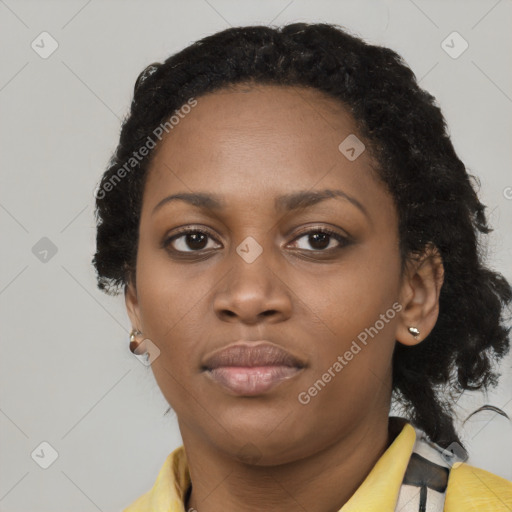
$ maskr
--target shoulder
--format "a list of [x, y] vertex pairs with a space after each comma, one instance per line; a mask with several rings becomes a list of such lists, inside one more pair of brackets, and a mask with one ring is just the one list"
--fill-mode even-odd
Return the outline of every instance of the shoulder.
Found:
[[476, 511], [497, 512], [510, 512], [512, 509], [512, 482], [492, 473], [465, 463], [460, 463], [454, 465], [451, 469], [446, 491], [445, 512], [457, 512], [461, 511], [468, 512]]
[[492, 473], [461, 461], [455, 462], [450, 454], [451, 450], [445, 449], [429, 440], [423, 431], [416, 428], [416, 439], [404, 480], [404, 488], [407, 488], [407, 484], [417, 486], [420, 481], [429, 488], [429, 497], [433, 499], [438, 496], [431, 491], [443, 492], [444, 496], [444, 512], [512, 512], [512, 482]]
[[184, 497], [187, 490], [190, 485], [190, 477], [186, 455], [183, 444], [167, 456], [159, 472], [152, 488], [141, 496], [127, 508], [123, 509], [123, 512], [184, 512]]

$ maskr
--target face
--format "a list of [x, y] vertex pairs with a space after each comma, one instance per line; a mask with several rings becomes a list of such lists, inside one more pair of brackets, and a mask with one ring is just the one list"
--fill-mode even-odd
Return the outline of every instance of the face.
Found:
[[[391, 387], [391, 357], [402, 324], [400, 311], [405, 288], [401, 277], [397, 215], [392, 198], [372, 173], [369, 151], [364, 151], [354, 160], [351, 150], [340, 152], [339, 143], [357, 132], [354, 120], [341, 104], [310, 89], [266, 85], [212, 93], [196, 99], [198, 103], [161, 142], [151, 164], [143, 196], [135, 285], [127, 288], [126, 301], [133, 327], [139, 328], [161, 351], [151, 366], [161, 390], [176, 413], [183, 436], [237, 458], [250, 440], [257, 448], [259, 463], [270, 465], [295, 460], [324, 449], [376, 417], [388, 416]], [[244, 339], [239, 349], [219, 355], [221, 350]]]

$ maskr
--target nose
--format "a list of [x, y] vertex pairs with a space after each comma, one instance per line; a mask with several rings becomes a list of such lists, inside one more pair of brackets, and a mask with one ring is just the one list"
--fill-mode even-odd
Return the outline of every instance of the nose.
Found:
[[217, 317], [226, 322], [237, 322], [249, 325], [254, 325], [264, 321], [273, 323], [282, 322], [289, 318], [292, 310], [291, 291], [279, 276], [282, 272], [275, 271], [269, 266], [269, 262], [263, 256], [265, 252], [251, 263], [244, 261], [239, 255], [235, 253], [232, 266], [220, 283], [220, 287], [214, 298], [214, 309]]

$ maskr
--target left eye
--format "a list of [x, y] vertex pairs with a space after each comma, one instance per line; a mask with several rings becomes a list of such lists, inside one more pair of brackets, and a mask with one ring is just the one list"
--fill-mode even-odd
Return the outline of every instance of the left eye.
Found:
[[[313, 251], [323, 251], [327, 249], [339, 248], [347, 243], [347, 238], [339, 234], [329, 230], [323, 229], [318, 229], [309, 231], [296, 238], [294, 241], [295, 242], [304, 238], [307, 240], [307, 244], [313, 246]], [[330, 246], [333, 239], [338, 242], [338, 246], [330, 247]], [[312, 250], [305, 247], [297, 247], [300, 249], [310, 251]]]

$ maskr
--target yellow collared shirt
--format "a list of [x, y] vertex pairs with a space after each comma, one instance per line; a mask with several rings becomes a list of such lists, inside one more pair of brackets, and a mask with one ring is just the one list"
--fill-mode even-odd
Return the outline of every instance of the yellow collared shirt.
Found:
[[[357, 490], [339, 512], [396, 512], [398, 500], [405, 474], [417, 437], [416, 429], [409, 423], [405, 423], [400, 433], [380, 458]], [[443, 512], [512, 512], [512, 482], [486, 471], [464, 463], [453, 465], [450, 471], [445, 496]], [[184, 498], [191, 482], [184, 447], [181, 446], [168, 455], [151, 490], [142, 495], [122, 512], [185, 512]]]

